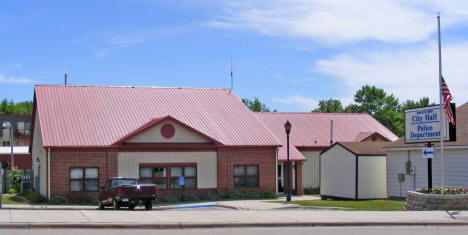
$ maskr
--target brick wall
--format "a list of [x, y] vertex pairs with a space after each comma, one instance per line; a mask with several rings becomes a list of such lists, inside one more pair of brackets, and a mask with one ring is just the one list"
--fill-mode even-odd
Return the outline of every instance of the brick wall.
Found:
[[[271, 149], [249, 148], [224, 148], [218, 150], [218, 193], [220, 196], [224, 196], [233, 191], [243, 192], [256, 191], [266, 191], [275, 192], [276, 187], [276, 149], [272, 148]], [[234, 188], [234, 177], [233, 173], [234, 169], [234, 165], [258, 165], [259, 167], [259, 188]]]
[[117, 153], [104, 150], [83, 151], [77, 150], [51, 150], [51, 196], [56, 195], [61, 195], [66, 196], [71, 199], [78, 199], [91, 198], [98, 195], [98, 192], [70, 192], [69, 179], [70, 174], [69, 170], [73, 167], [97, 167], [99, 170], [99, 186], [104, 185], [107, 180], [112, 177], [117, 177], [118, 164]]
[[[31, 169], [31, 154], [14, 154], [14, 162], [15, 166], [22, 170], [27, 169]], [[2, 155], [4, 154], [0, 155], [0, 162], [4, 162], [5, 161], [9, 163], [8, 171], [9, 170], [11, 169], [11, 164], [10, 159], [11, 161], [11, 155]]]

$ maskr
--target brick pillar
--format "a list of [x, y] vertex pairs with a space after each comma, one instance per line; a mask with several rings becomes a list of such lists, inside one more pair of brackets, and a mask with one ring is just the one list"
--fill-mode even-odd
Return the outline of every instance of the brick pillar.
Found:
[[295, 180], [296, 186], [296, 194], [298, 195], [302, 195], [304, 194], [303, 190], [302, 179], [302, 162], [300, 161], [298, 161], [294, 163], [296, 163], [295, 176], [296, 182]]

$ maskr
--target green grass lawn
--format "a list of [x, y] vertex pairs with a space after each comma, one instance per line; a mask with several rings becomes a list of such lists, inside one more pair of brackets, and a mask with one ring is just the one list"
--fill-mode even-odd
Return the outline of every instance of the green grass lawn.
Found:
[[2, 194], [2, 204], [6, 205], [9, 204], [25, 204], [20, 198], [13, 196], [15, 195], [6, 194]]
[[332, 207], [342, 207], [352, 211], [400, 211], [404, 210], [405, 201], [387, 200], [364, 200], [360, 201], [342, 200], [333, 200], [330, 199], [326, 200], [315, 200], [297, 201], [293, 201], [293, 203], [303, 206], [309, 206]]

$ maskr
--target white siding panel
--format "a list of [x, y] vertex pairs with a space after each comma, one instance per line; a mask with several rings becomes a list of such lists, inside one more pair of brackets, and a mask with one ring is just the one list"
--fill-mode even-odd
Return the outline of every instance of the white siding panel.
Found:
[[217, 188], [217, 152], [118, 152], [118, 175], [121, 177], [139, 177], [139, 163], [197, 163], [197, 188]]
[[300, 152], [305, 156], [307, 160], [303, 162], [302, 177], [303, 188], [316, 188], [320, 187], [320, 152], [318, 151], [302, 151], [304, 152]]
[[[32, 150], [32, 168], [34, 175], [34, 177], [39, 176], [39, 193], [44, 196], [46, 196], [46, 178], [47, 180], [46, 171], [46, 152], [43, 146], [42, 136], [41, 131], [38, 112], [36, 112], [34, 127], [33, 143]], [[39, 162], [36, 160], [39, 159]], [[34, 183], [34, 179], [32, 179]], [[33, 187], [37, 187], [36, 185]]]
[[[427, 159], [423, 159], [420, 150], [404, 151], [398, 151], [392, 150], [387, 152], [387, 190], [388, 196], [399, 197], [406, 197], [408, 191], [413, 191], [427, 186]], [[446, 149], [444, 152], [445, 178], [446, 180], [445, 187], [468, 187], [468, 150], [460, 149], [461, 150], [451, 149]], [[432, 169], [433, 187], [437, 186], [441, 187], [440, 151], [436, 149], [436, 155], [432, 162]], [[405, 165], [408, 158], [416, 169], [416, 175], [406, 175]], [[401, 194], [397, 174], [399, 173], [405, 173], [405, 181], [401, 183]]]
[[356, 156], [345, 149], [339, 145], [335, 145], [335, 146], [327, 151], [321, 155], [321, 172], [320, 183], [321, 187], [320, 190], [322, 195], [334, 196], [337, 197], [350, 198], [355, 199], [355, 162]]
[[[185, 128], [171, 121], [165, 121], [137, 135], [126, 141], [126, 142], [131, 143], [205, 143], [210, 141], [192, 131]], [[173, 137], [168, 139], [161, 135], [161, 127], [168, 122], [174, 126], [175, 132]]]
[[386, 180], [386, 161], [385, 156], [359, 156], [358, 165], [358, 199], [372, 199], [385, 198], [387, 197]]

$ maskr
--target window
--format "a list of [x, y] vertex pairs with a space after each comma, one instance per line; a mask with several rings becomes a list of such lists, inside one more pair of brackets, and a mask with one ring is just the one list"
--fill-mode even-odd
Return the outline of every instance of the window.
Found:
[[10, 146], [10, 141], [3, 141], [2, 144], [4, 147], [9, 146]]
[[238, 166], [234, 166], [234, 187], [237, 188], [249, 187], [248, 188], [254, 187], [258, 187], [259, 185], [259, 180], [258, 165], [236, 165]]
[[[140, 179], [141, 183], [153, 183], [157, 185], [158, 189], [162, 190], [167, 189], [197, 189], [197, 175], [196, 166], [172, 166], [168, 165], [166, 166], [162, 166], [140, 167]], [[180, 186], [179, 178], [184, 176], [184, 184]]]
[[98, 172], [98, 168], [70, 168], [70, 191], [74, 192], [89, 191], [98, 191], [99, 183], [98, 181], [99, 177]]

